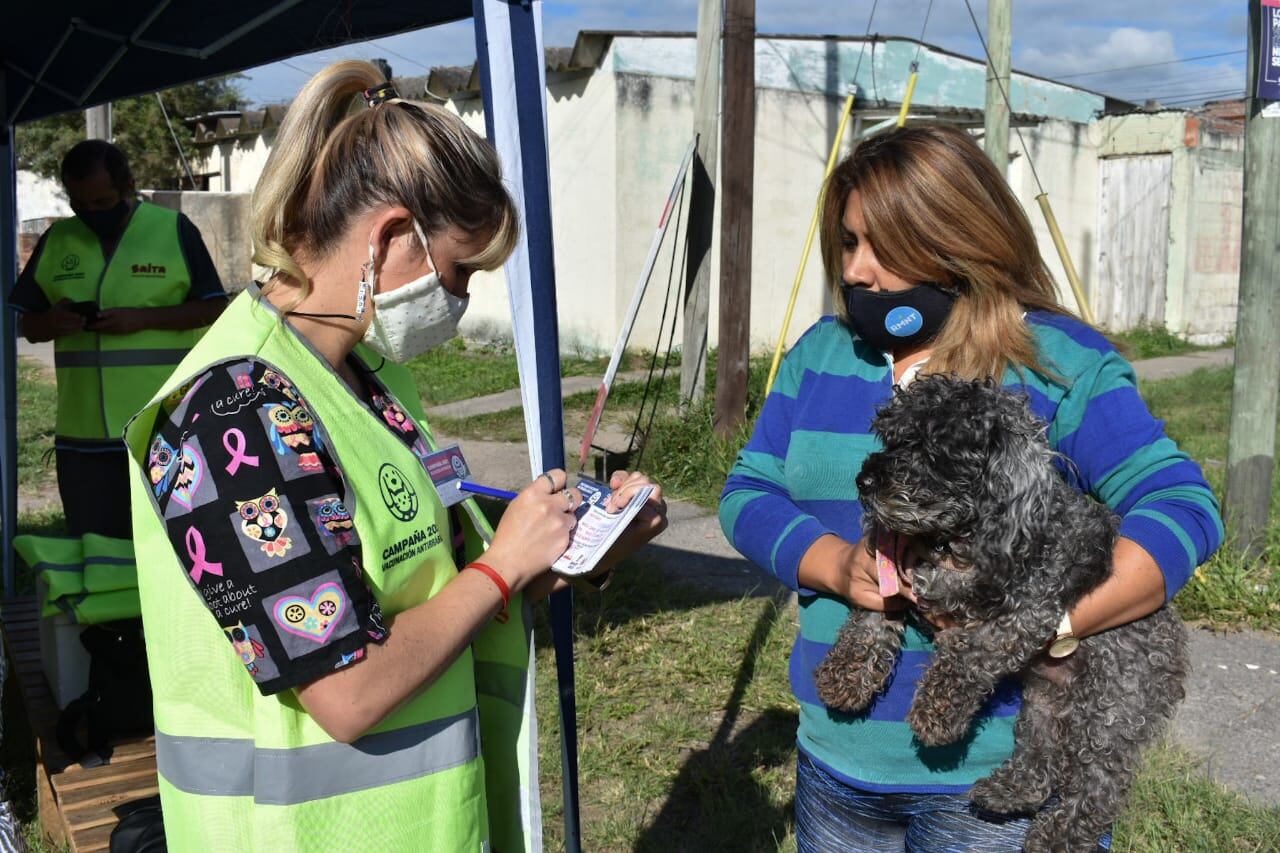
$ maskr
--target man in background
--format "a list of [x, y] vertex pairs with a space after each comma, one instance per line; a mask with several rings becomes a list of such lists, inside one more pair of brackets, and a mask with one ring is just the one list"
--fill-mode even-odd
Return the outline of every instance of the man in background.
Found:
[[12, 291], [11, 302], [20, 313], [19, 330], [32, 343], [54, 340], [57, 389], [55, 448], [58, 486], [70, 535], [89, 533], [131, 539], [128, 461], [121, 437], [127, 421], [149, 401], [198, 338], [198, 330], [211, 324], [227, 304], [222, 283], [197, 227], [181, 213], [138, 200], [127, 157], [116, 147], [102, 140], [86, 140], [71, 148], [61, 164], [61, 178], [75, 216], [55, 223], [42, 236]]

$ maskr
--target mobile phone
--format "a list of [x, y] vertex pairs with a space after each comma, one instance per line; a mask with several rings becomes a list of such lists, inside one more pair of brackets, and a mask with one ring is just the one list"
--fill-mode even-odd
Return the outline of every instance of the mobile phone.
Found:
[[69, 303], [64, 307], [69, 310], [85, 318], [87, 323], [91, 323], [96, 322], [99, 317], [100, 310], [98, 304], [93, 301], [81, 301]]

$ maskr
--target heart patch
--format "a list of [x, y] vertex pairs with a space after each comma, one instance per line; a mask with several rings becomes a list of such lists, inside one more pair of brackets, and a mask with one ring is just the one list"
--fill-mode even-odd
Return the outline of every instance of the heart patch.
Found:
[[326, 642], [339, 622], [347, 606], [346, 596], [339, 583], [329, 582], [318, 587], [310, 599], [300, 596], [290, 596], [282, 598], [275, 604], [273, 615], [278, 625], [288, 632], [319, 643]]

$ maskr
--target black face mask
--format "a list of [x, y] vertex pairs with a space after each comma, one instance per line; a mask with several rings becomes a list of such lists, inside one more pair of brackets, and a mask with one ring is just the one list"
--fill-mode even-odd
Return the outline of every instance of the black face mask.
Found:
[[130, 206], [122, 199], [118, 204], [111, 208], [104, 210], [75, 210], [76, 216], [103, 241], [110, 241], [118, 237], [130, 213]]
[[861, 340], [885, 352], [892, 352], [901, 348], [926, 343], [938, 334], [949, 315], [955, 296], [934, 284], [924, 283], [904, 290], [874, 292], [863, 286], [842, 285], [851, 327]]

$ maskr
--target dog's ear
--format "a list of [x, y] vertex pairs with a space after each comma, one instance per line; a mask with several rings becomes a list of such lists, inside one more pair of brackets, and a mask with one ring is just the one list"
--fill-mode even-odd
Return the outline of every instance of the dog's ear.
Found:
[[992, 541], [1001, 555], [1015, 562], [1026, 561], [1037, 546], [1036, 536], [1051, 511], [1056, 473], [1052, 463], [1054, 456], [1046, 440], [1046, 425], [1030, 410], [1028, 396], [1007, 391], [990, 383], [983, 393], [991, 418], [987, 462], [982, 490], [984, 506], [980, 510], [991, 525]]

